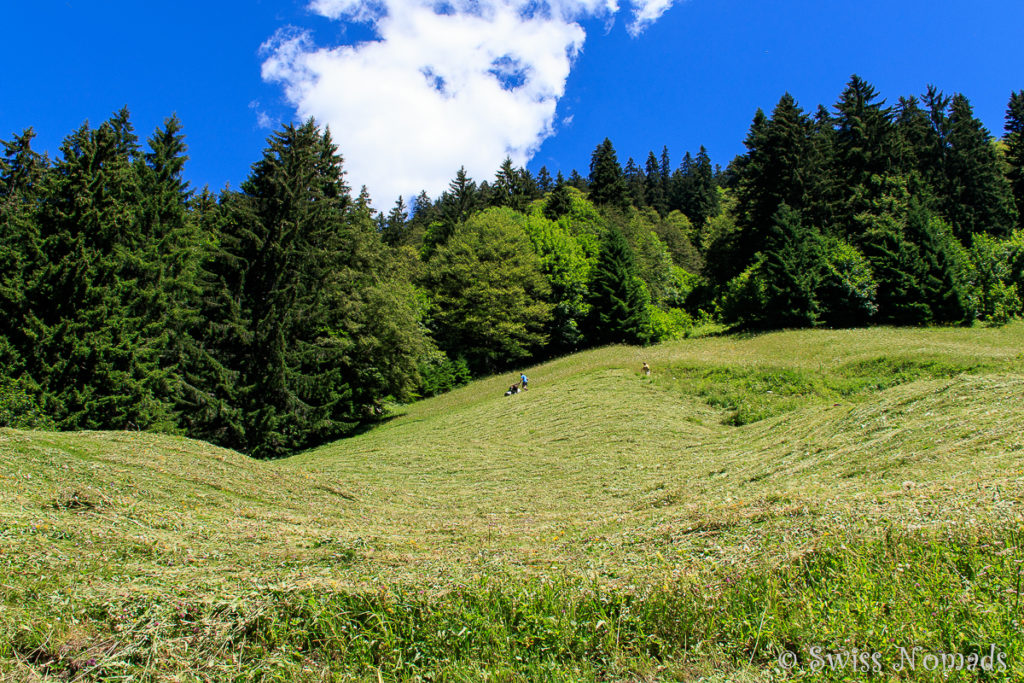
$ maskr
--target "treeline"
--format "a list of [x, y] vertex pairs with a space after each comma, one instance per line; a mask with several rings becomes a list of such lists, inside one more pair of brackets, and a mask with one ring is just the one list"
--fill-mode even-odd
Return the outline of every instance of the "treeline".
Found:
[[31, 129], [5, 143], [0, 169], [0, 425], [74, 429], [155, 429], [187, 434], [262, 457], [277, 457], [346, 435], [386, 413], [386, 403], [442, 392], [481, 375], [587, 347], [615, 342], [644, 343], [680, 337], [711, 321], [751, 328], [1004, 321], [1021, 313], [1024, 296], [1024, 92], [1011, 95], [1004, 138], [996, 141], [973, 115], [968, 99], [930, 90], [887, 107], [866, 82], [854, 76], [833, 108], [806, 113], [786, 94], [769, 116], [758, 110], [746, 140], [747, 151], [721, 171], [702, 148], [674, 166], [668, 150], [622, 166], [609, 139], [594, 149], [587, 175], [531, 173], [506, 160], [492, 180], [477, 183], [461, 169], [444, 194], [376, 212], [365, 189], [354, 197], [329, 134], [311, 122], [277, 131], [239, 190], [193, 192], [182, 177], [187, 152], [179, 121], [172, 116], [141, 146], [125, 110], [96, 128], [85, 125], [66, 138], [55, 161], [33, 152]]

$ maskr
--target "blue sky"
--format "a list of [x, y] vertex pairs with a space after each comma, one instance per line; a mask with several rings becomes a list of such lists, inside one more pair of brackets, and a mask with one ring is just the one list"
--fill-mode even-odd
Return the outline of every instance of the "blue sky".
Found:
[[642, 163], [649, 150], [668, 145], [674, 161], [703, 144], [723, 167], [743, 149], [742, 142], [757, 107], [770, 110], [786, 90], [806, 109], [832, 104], [853, 72], [870, 81], [889, 101], [925, 90], [926, 84], [967, 95], [991, 132], [1000, 135], [1009, 92], [1024, 89], [1023, 1], [989, 0], [979, 3], [908, 0], [838, 2], [717, 0], [451, 0], [304, 0], [150, 3], [120, 1], [2, 2], [5, 33], [0, 52], [6, 65], [0, 107], [0, 138], [32, 125], [38, 133], [37, 147], [56, 155], [61, 139], [87, 119], [95, 125], [126, 104], [143, 139], [172, 111], [183, 120], [191, 157], [185, 173], [194, 186], [239, 186], [275, 125], [310, 115], [330, 123], [356, 188], [367, 183], [379, 208], [387, 208], [396, 193], [439, 192], [463, 163], [478, 181], [491, 176], [506, 154], [533, 169], [587, 170], [590, 152], [606, 136], [611, 138], [623, 163], [630, 155]]

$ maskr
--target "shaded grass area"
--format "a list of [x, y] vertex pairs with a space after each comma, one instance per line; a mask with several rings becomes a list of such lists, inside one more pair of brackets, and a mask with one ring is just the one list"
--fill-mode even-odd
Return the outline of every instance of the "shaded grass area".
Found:
[[[863, 672], [814, 670], [813, 645], [835, 652], [878, 651], [886, 668], [898, 659], [900, 646], [962, 656], [994, 644], [1007, 655], [1010, 672], [949, 672], [949, 680], [1016, 680], [1024, 676], [1020, 608], [1024, 487], [1024, 325], [991, 329], [810, 331], [692, 340], [648, 348], [608, 347], [528, 368], [532, 388], [517, 397], [502, 397], [507, 378], [495, 377], [411, 406], [380, 428], [287, 460], [263, 463], [189, 439], [137, 433], [52, 433], [0, 430], [0, 672], [5, 680], [492, 680], [673, 681], [862, 680]], [[880, 679], [943, 680], [938, 672], [887, 670]], [[779, 653], [791, 650], [801, 659], [792, 671], [775, 670]], [[651, 379], [639, 373], [644, 359], [654, 368]], [[743, 408], [751, 419], [730, 419]]]
[[939, 357], [882, 356], [876, 358], [848, 362], [839, 366], [814, 369], [786, 367], [748, 367], [683, 365], [669, 366], [661, 376], [662, 383], [683, 394], [701, 398], [711, 407], [725, 411], [723, 424], [741, 426], [804, 407], [810, 403], [861, 398], [906, 383], [924, 379], [952, 378], [962, 374], [1021, 370], [1018, 362], [999, 363]]

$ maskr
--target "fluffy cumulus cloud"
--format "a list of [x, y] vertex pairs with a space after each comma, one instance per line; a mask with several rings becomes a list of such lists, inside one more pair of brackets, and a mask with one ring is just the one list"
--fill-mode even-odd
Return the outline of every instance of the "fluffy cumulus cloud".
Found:
[[[586, 33], [576, 21], [583, 17], [612, 17], [619, 9], [615, 0], [312, 0], [310, 10], [334, 20], [370, 23], [377, 37], [354, 45], [317, 47], [308, 32], [284, 28], [264, 45], [263, 79], [279, 83], [301, 118], [313, 117], [328, 125], [343, 154], [352, 185], [366, 184], [379, 204], [423, 190], [437, 197], [461, 165], [477, 180], [489, 179], [506, 155], [522, 166], [554, 129], [556, 108], [573, 61], [582, 47]], [[634, 0], [630, 31], [634, 36], [666, 10], [673, 0]]]

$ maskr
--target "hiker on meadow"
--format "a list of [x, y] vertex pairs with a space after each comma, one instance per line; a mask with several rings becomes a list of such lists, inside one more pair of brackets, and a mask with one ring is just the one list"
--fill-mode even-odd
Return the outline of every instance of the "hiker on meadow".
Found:
[[643, 371], [646, 377], [651, 375], [651, 370], [647, 362], [643, 362], [642, 372]]
[[522, 390], [526, 390], [527, 388], [528, 380], [526, 375], [522, 373], [521, 372], [520, 379], [520, 383]]

